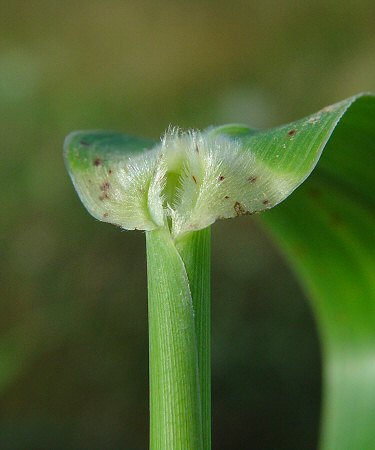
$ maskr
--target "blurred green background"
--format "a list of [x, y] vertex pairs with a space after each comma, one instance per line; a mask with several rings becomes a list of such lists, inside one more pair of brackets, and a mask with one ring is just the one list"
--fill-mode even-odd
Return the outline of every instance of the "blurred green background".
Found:
[[[183, 1], [121, 0], [0, 1], [0, 112], [2, 207], [1, 221], [0, 410], [0, 446], [1, 450], [62, 449], [146, 449], [148, 445], [148, 370], [145, 242], [142, 232], [121, 232], [115, 227], [97, 222], [81, 207], [61, 160], [64, 135], [75, 129], [97, 128], [116, 129], [131, 134], [158, 137], [169, 124], [198, 128], [237, 120], [256, 127], [266, 127], [293, 120], [360, 91], [375, 90], [375, 4], [373, 0], [290, 1], [266, 0], [242, 1], [199, 0]], [[279, 251], [263, 229], [259, 218], [246, 217], [213, 225], [212, 287], [213, 445], [216, 450], [315, 450], [318, 437], [321, 380], [319, 344], [309, 304]]]

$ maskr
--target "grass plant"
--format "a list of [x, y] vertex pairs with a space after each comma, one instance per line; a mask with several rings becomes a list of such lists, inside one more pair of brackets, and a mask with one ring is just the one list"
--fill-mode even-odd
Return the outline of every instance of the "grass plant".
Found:
[[269, 210], [288, 198], [282, 205], [263, 215], [264, 223], [279, 242], [310, 296], [320, 332], [324, 359], [324, 405], [321, 444], [322, 450], [369, 450], [375, 448], [375, 316], [374, 213], [375, 195], [373, 169], [375, 146], [375, 99], [370, 93], [349, 98], [296, 122], [261, 132], [238, 124], [210, 128], [204, 131], [181, 132], [177, 129], [169, 129], [160, 142], [104, 131], [79, 131], [68, 136], [65, 143], [65, 161], [76, 190], [89, 212], [96, 218], [128, 230], [137, 229], [146, 231], [148, 284], [150, 371], [150, 449], [155, 450], [207, 450], [211, 449], [210, 384], [210, 227], [217, 219], [230, 218]]

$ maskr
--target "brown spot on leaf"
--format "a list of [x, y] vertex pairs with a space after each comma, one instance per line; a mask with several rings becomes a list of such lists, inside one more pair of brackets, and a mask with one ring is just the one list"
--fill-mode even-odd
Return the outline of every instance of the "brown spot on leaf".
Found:
[[109, 212], [107, 212], [103, 214], [103, 218], [107, 218], [109, 214], [107, 213]]
[[109, 190], [110, 186], [110, 185], [108, 181], [104, 181], [100, 186], [100, 190], [104, 191], [104, 192]]
[[192, 174], [192, 178], [195, 184], [197, 184], [197, 180], [195, 176], [193, 175]]
[[113, 172], [112, 169], [109, 169], [108, 172], [110, 176]]
[[240, 202], [236, 201], [234, 205], [234, 209], [236, 213], [237, 216], [245, 215], [246, 214], [246, 210], [245, 209], [241, 204]]
[[98, 157], [94, 160], [93, 164], [96, 166], [100, 166], [102, 164], [102, 160]]
[[266, 200], [262, 200], [264, 201], [262, 202], [264, 205], [268, 205], [269, 204], [269, 200], [268, 199], [264, 199]]
[[248, 180], [250, 183], [254, 183], [257, 179], [257, 176], [253, 175], [249, 177]]
[[227, 194], [224, 198], [225, 199], [229, 199], [230, 198]]
[[295, 136], [296, 132], [297, 134], [297, 130], [295, 129], [293, 129], [288, 132], [288, 136], [292, 137]]
[[109, 199], [109, 194], [108, 196], [107, 192], [105, 192], [98, 197], [100, 201], [105, 201], [103, 200]]
[[223, 181], [224, 180], [224, 176], [222, 175], [221, 175], [218, 177], [219, 181]]

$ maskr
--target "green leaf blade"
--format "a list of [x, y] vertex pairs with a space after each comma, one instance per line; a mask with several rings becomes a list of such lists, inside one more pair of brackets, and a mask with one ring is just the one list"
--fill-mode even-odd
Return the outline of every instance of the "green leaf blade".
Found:
[[[268, 130], [256, 132], [250, 131], [246, 134], [241, 130], [237, 132], [238, 126], [223, 126], [213, 130], [214, 134], [221, 133], [240, 142], [244, 151], [254, 154], [256, 159], [263, 169], [264, 174], [269, 174], [268, 178], [277, 180], [277, 183], [284, 185], [277, 200], [258, 210], [268, 209], [284, 200], [309, 176], [316, 165], [333, 132], [337, 132], [342, 120], [346, 123], [349, 117], [355, 117], [359, 108], [362, 113], [362, 103], [368, 103], [367, 109], [371, 110], [373, 102], [373, 95], [359, 95], [347, 99], [334, 105], [326, 107], [316, 113], [297, 121]], [[361, 104], [358, 109], [358, 103]]]
[[120, 133], [101, 131], [79, 131], [70, 134], [66, 139], [64, 145], [64, 155], [66, 166], [76, 190], [82, 202], [87, 209], [96, 219], [129, 229], [139, 229], [151, 230], [158, 226], [148, 204], [149, 189], [155, 172], [154, 167], [155, 154], [147, 156], [146, 150], [154, 146], [155, 142], [150, 140], [132, 137]]
[[64, 144], [64, 154], [67, 165], [68, 171], [89, 169], [100, 164], [105, 165], [110, 168], [110, 163], [139, 153], [154, 146], [156, 142], [149, 139], [130, 136], [125, 134], [113, 131], [90, 130], [84, 131], [79, 131], [73, 132], [66, 137]]

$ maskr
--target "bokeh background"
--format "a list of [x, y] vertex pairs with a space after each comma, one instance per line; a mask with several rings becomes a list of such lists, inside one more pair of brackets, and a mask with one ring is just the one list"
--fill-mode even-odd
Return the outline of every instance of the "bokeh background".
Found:
[[[64, 449], [146, 449], [148, 445], [148, 372], [145, 242], [142, 232], [121, 232], [115, 227], [95, 221], [81, 206], [64, 169], [61, 145], [66, 134], [75, 129], [100, 128], [121, 130], [130, 134], [158, 137], [170, 124], [196, 128], [236, 121], [262, 128], [293, 120], [360, 91], [375, 89], [375, 2], [371, 0], [286, 1], [158, 0], [14, 0], [0, 2], [0, 178], [1, 182], [0, 337], [0, 446], [1, 450]], [[246, 217], [213, 225], [212, 292], [213, 441], [215, 450], [313, 450], [317, 447], [321, 383], [320, 349], [313, 318], [304, 294], [277, 247], [262, 227], [261, 218]]]

